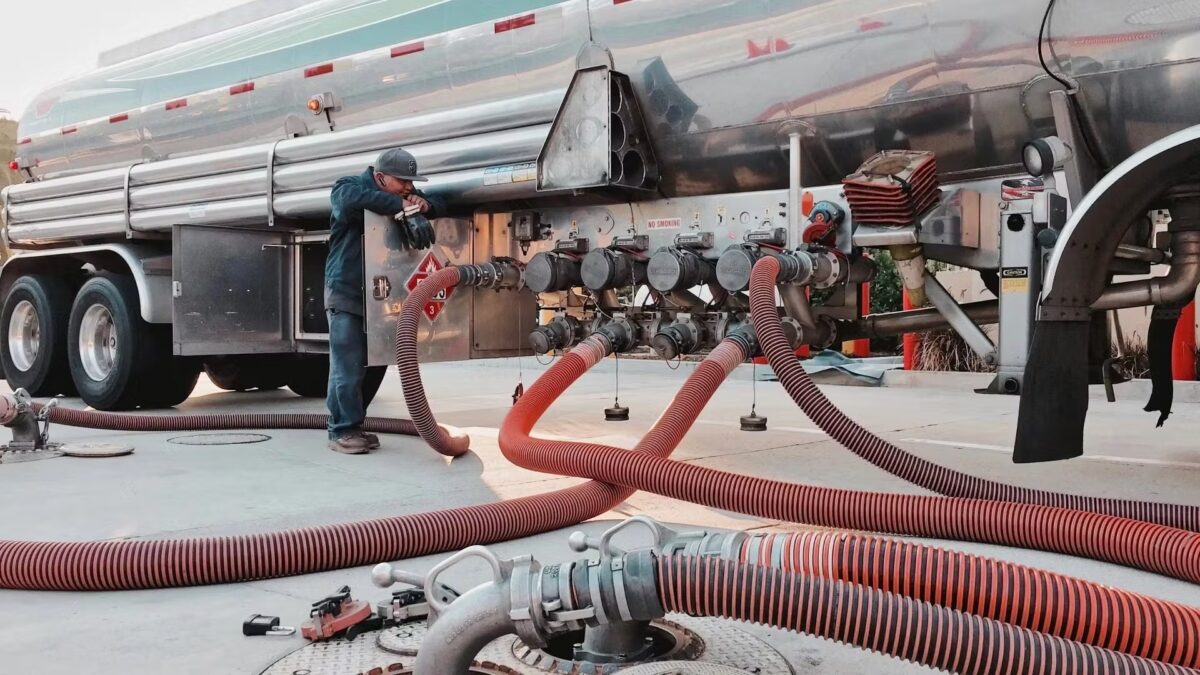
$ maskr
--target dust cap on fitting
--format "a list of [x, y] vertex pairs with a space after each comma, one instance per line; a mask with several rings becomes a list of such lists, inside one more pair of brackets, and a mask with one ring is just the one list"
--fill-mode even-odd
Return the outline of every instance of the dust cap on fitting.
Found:
[[392, 148], [381, 153], [376, 162], [375, 171], [397, 178], [418, 182], [427, 182], [427, 178], [419, 174], [417, 161], [411, 153], [401, 148]]

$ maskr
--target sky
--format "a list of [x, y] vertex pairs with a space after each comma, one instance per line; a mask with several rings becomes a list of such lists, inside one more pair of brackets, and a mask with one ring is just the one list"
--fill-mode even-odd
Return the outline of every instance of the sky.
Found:
[[95, 68], [97, 56], [103, 51], [204, 16], [241, 4], [247, 0], [207, 0], [191, 2], [172, 0], [112, 0], [105, 2], [90, 0], [6, 0], [0, 4], [0, 29], [8, 56], [0, 60], [0, 108], [10, 111], [7, 116], [17, 118], [37, 93], [52, 84]]

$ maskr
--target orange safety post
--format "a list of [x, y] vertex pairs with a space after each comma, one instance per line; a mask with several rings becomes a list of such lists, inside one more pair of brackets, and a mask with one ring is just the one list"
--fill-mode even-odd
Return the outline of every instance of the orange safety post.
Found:
[[1182, 311], [1176, 327], [1172, 345], [1172, 365], [1173, 379], [1177, 381], [1192, 381], [1197, 379], [1195, 363], [1197, 346], [1196, 341], [1196, 308], [1194, 300]]
[[[917, 369], [917, 354], [918, 338], [917, 334], [907, 333], [903, 337], [903, 368], [910, 371]], [[907, 289], [902, 289], [903, 310], [909, 310], [913, 308]]]

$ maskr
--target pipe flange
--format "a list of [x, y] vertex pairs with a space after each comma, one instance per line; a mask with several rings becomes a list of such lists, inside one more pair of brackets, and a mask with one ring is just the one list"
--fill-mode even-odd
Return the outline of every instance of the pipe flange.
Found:
[[816, 349], [821, 350], [827, 349], [837, 343], [838, 330], [836, 321], [828, 315], [817, 315], [817, 322], [826, 326], [826, 331], [818, 331], [828, 336], [825, 340], [817, 342], [809, 342], [810, 346]]
[[849, 262], [847, 257], [837, 249], [820, 248], [812, 251], [814, 266], [815, 270], [813, 276], [813, 287], [820, 290], [831, 288], [845, 281], [849, 274]]

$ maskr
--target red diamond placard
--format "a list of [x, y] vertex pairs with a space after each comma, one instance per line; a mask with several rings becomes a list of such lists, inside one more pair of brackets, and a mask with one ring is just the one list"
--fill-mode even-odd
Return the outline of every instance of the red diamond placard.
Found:
[[[422, 259], [404, 284], [410, 293], [415, 290], [416, 286], [434, 273], [441, 270], [443, 266], [430, 251]], [[435, 321], [443, 311], [445, 303], [453, 292], [453, 287], [439, 293], [423, 306], [423, 313], [431, 322]]]

